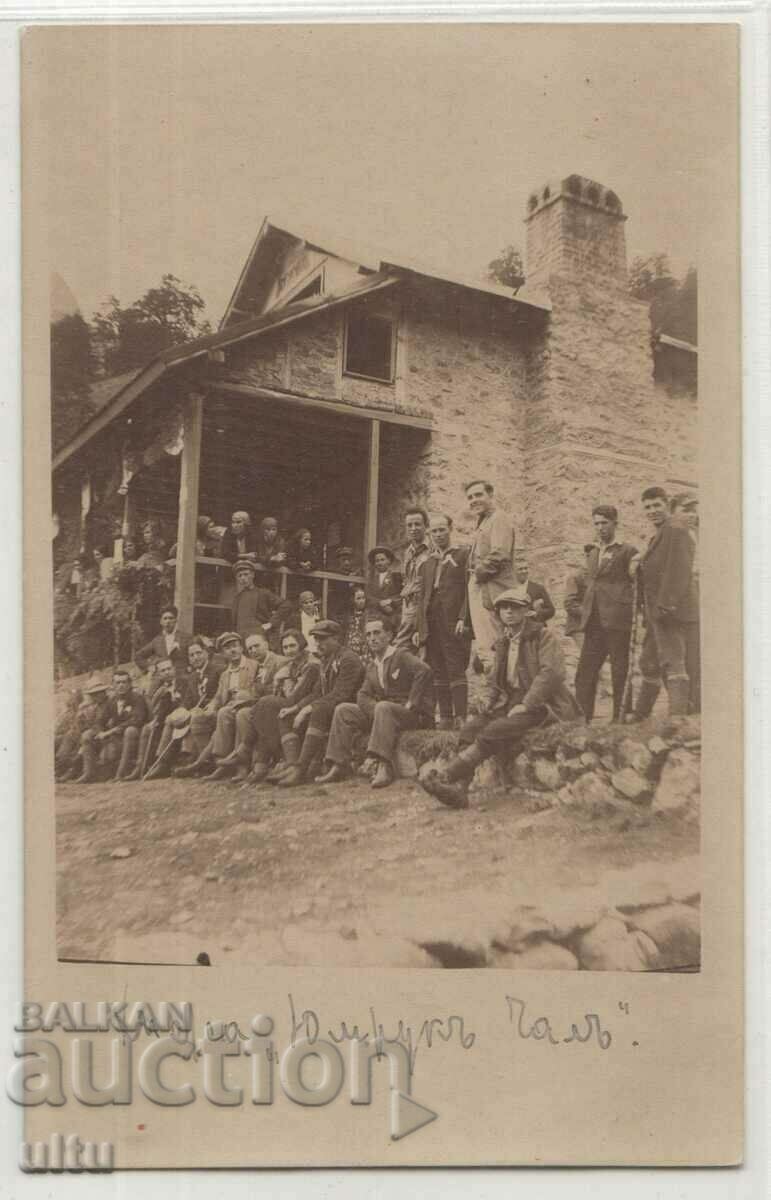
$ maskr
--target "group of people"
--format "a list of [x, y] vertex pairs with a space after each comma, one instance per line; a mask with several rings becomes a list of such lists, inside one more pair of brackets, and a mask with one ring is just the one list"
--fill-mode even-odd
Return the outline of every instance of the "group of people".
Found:
[[[159, 634], [135, 654], [138, 668], [154, 670], [147, 696], [136, 690], [127, 669], [114, 672], [112, 692], [101, 682], [87, 689], [75, 719], [56, 744], [57, 777], [87, 782], [108, 774], [117, 781], [155, 778], [165, 774], [292, 787], [309, 780], [330, 783], [345, 778], [365, 745], [361, 771], [379, 789], [395, 779], [397, 738], [405, 729], [459, 728], [459, 754], [421, 782], [445, 806], [466, 807], [468, 784], [479, 762], [514, 746], [528, 730], [549, 720], [592, 719], [600, 669], [610, 657], [614, 719], [645, 719], [664, 685], [672, 716], [699, 709], [698, 577], [695, 562], [698, 519], [694, 497], [668, 498], [662, 487], [647, 488], [641, 500], [653, 532], [645, 551], [617, 539], [618, 510], [598, 504], [591, 514], [597, 541], [585, 546], [585, 565], [570, 582], [565, 605], [573, 634], [582, 642], [573, 695], [565, 683], [565, 661], [559, 636], [548, 627], [556, 611], [544, 586], [530, 579], [526, 559], [515, 551], [513, 521], [495, 502], [493, 485], [480, 479], [466, 485], [466, 499], [478, 522], [469, 546], [457, 543], [451, 517], [414, 507], [404, 513], [406, 544], [400, 571], [390, 546], [373, 547], [367, 584], [352, 584], [348, 612], [320, 620], [316, 597], [310, 589], [283, 603], [269, 588], [255, 586], [256, 563], [276, 561], [248, 539], [249, 523], [231, 530], [236, 584], [231, 629], [216, 640], [184, 636], [173, 606], [161, 613]], [[641, 682], [633, 711], [627, 714], [630, 644], [640, 611], [646, 626], [640, 657]], [[473, 641], [482, 694], [475, 715], [468, 717], [468, 677]], [[271, 518], [260, 534], [277, 555], [288, 553]]]

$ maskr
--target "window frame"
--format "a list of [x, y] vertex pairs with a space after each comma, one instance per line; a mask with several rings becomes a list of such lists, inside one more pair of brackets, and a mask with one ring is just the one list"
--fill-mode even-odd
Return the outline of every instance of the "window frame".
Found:
[[[359, 379], [392, 387], [396, 378], [396, 362], [398, 321], [396, 315], [383, 312], [371, 312], [361, 311], [357, 313], [352, 308], [345, 312], [342, 357], [342, 376]], [[350, 321], [352, 316], [382, 321], [389, 324], [391, 332], [390, 363], [390, 373], [388, 378], [366, 374], [348, 369], [347, 365], [349, 330]]]

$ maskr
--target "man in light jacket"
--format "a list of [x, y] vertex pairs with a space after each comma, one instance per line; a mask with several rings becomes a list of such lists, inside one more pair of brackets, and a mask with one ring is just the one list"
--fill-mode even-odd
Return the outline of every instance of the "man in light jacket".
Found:
[[469, 508], [477, 519], [477, 526], [471, 546], [468, 561], [468, 608], [476, 645], [476, 654], [488, 672], [492, 664], [494, 643], [503, 634], [503, 627], [495, 611], [495, 600], [501, 593], [517, 586], [513, 565], [515, 537], [513, 521], [507, 512], [495, 506], [493, 485], [487, 480], [473, 480], [466, 485], [465, 490]]

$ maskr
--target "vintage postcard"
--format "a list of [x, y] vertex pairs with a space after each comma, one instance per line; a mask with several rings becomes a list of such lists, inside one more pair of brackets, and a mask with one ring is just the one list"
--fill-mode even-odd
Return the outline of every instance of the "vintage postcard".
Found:
[[322, 1165], [732, 1165], [742, 1160], [742, 812], [738, 27], [710, 24], [36, 27], [22, 38], [25, 476], [26, 972], [9, 1091], [25, 1109], [24, 1169]]

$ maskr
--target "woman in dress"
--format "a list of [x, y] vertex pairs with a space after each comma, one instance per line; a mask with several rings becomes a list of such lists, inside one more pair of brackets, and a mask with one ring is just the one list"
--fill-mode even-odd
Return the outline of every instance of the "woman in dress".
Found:
[[345, 621], [345, 646], [356, 653], [367, 664], [371, 658], [366, 639], [365, 632], [366, 621], [371, 614], [368, 605], [368, 598], [366, 590], [363, 585], [357, 585], [352, 590], [351, 598], [352, 608]]

